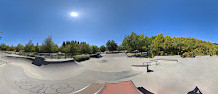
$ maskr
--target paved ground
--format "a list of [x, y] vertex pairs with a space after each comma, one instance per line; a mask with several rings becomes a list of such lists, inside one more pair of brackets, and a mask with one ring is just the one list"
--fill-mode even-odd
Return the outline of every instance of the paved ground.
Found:
[[115, 82], [131, 80], [134, 82], [137, 87], [143, 87], [156, 94], [185, 94], [195, 88], [195, 86], [198, 86], [204, 94], [216, 94], [218, 85], [218, 56], [204, 56], [193, 58], [182, 58], [178, 56], [164, 56], [154, 57], [157, 59], [178, 59], [180, 62], [168, 61], [158, 61], [158, 65], [152, 63], [150, 67], [154, 72], [149, 73], [140, 71], [133, 71], [130, 65], [142, 65], [143, 62], [147, 62], [152, 59], [146, 58], [129, 58], [124, 54], [117, 54], [105, 55], [104, 53], [102, 58], [92, 58], [86, 61], [78, 63], [73, 62], [69, 63], [44, 65], [39, 67], [31, 64], [32, 61], [28, 59], [7, 57], [0, 53], [0, 59], [9, 62], [6, 64], [0, 65], [0, 94], [71, 94], [93, 83], [99, 83], [103, 84], [106, 82]]

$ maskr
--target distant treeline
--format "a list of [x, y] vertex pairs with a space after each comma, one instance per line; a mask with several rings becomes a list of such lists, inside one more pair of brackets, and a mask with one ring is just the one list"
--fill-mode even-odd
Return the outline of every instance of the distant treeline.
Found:
[[201, 55], [218, 55], [218, 45], [208, 42], [188, 37], [175, 37], [165, 36], [164, 38], [163, 34], [159, 34], [156, 36], [149, 37], [145, 36], [142, 34], [138, 35], [133, 32], [132, 31], [131, 35], [126, 35], [121, 45], [117, 45], [114, 40], [109, 40], [106, 44], [106, 46], [103, 45], [99, 47], [95, 45], [90, 45], [85, 42], [73, 41], [64, 41], [62, 45], [59, 48], [58, 45], [53, 42], [52, 37], [49, 36], [49, 37], [45, 39], [41, 45], [38, 44], [34, 45], [31, 40], [25, 45], [19, 44], [16, 46], [10, 46], [2, 43], [0, 46], [0, 50], [13, 51], [19, 52], [20, 51], [30, 52], [45, 53], [54, 53], [58, 52], [67, 53], [71, 53], [72, 55], [81, 54], [91, 54], [99, 52], [103, 52], [107, 50], [112, 51], [117, 51], [126, 50], [129, 52], [150, 52], [152, 53], [152, 57], [158, 55], [180, 55], [184, 57], [187, 57]]
[[[31, 40], [25, 45], [20, 44], [20, 43], [16, 46], [10, 46], [3, 43], [0, 46], [0, 50], [9, 51], [14, 51], [18, 52], [22, 51], [27, 52], [46, 53], [55, 53], [59, 52], [66, 53], [71, 53], [72, 55], [81, 54], [93, 54], [97, 52], [100, 52], [100, 47], [99, 49], [98, 46], [94, 45], [91, 45], [91, 46], [85, 42], [73, 41], [66, 41], [66, 42], [64, 41], [62, 45], [59, 48], [58, 45], [54, 43], [51, 36], [47, 37], [40, 46], [38, 43], [35, 45], [34, 45]], [[107, 49], [104, 50], [104, 46], [102, 46], [101, 49], [105, 51]]]

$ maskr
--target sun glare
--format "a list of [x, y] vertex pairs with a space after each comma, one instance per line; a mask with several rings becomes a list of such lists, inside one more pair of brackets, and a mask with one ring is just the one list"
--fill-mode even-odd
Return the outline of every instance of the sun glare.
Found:
[[76, 12], [72, 12], [69, 14], [73, 17], [77, 17], [78, 15], [78, 13]]

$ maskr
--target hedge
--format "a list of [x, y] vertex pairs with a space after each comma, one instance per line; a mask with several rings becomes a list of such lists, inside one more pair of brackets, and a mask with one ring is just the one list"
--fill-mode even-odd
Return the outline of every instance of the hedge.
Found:
[[75, 61], [76, 61], [78, 62], [87, 60], [91, 57], [89, 55], [77, 55], [73, 57]]

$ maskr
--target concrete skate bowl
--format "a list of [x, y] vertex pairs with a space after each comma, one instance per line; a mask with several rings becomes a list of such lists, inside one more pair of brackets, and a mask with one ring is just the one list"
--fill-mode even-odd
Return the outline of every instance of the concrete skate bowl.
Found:
[[[5, 85], [1, 85], [7, 88], [6, 91], [16, 91], [12, 93], [5, 93], [3, 89], [0, 89], [0, 93], [5, 94], [15, 94], [13, 93], [20, 94], [72, 94], [73, 91], [76, 91], [86, 86], [91, 83], [86, 80], [88, 82], [83, 82], [77, 79], [77, 78], [58, 80], [43, 80], [32, 78], [24, 74], [22, 70], [23, 70], [22, 67], [18, 67], [11, 64], [9, 65], [4, 67], [4, 69], [2, 77], [4, 79]], [[57, 76], [53, 77], [56, 78], [56, 77]]]
[[52, 64], [47, 65], [37, 66], [33, 65], [35, 66], [27, 66], [23, 67], [25, 73], [29, 76], [36, 79], [47, 80], [60, 80], [69, 78], [73, 76], [75, 76], [81, 73], [82, 71], [81, 65], [80, 65], [75, 62], [60, 63], [60, 62], [53, 63], [49, 62]]
[[108, 72], [94, 71], [88, 70], [82, 73], [83, 74], [89, 75], [95, 78], [96, 79], [104, 81], [116, 81], [122, 79], [127, 78], [138, 75], [139, 74], [143, 72], [139, 72], [130, 70], [115, 72]]
[[23, 68], [23, 72], [28, 76], [35, 79], [46, 80], [59, 80], [69, 78], [80, 73], [81, 67], [82, 65], [77, 64], [77, 63], [72, 60], [66, 61], [45, 61], [48, 65], [37, 66], [33, 64], [32, 65], [33, 59], [29, 58], [18, 57], [8, 56], [7, 56], [3, 59], [8, 62], [9, 65], [16, 65], [16, 67], [21, 67]]
[[32, 63], [34, 59], [33, 57], [27, 58], [29, 57], [22, 57], [8, 56], [3, 56], [2, 58], [9, 63]]

